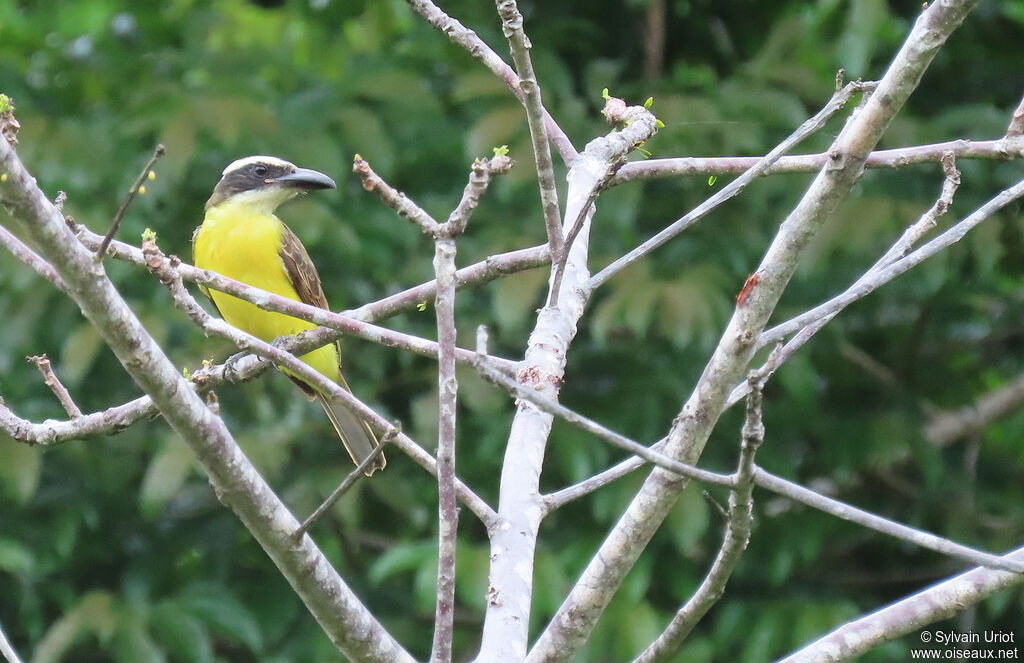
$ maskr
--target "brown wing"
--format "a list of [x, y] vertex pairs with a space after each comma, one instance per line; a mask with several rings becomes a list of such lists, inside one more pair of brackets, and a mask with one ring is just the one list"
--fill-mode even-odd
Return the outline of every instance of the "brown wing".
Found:
[[[301, 302], [329, 310], [329, 306], [316, 268], [302, 243], [289, 227], [282, 223], [283, 229], [279, 254], [291, 282]], [[288, 376], [310, 400], [316, 398], [317, 394], [310, 386], [296, 378]], [[335, 346], [339, 348], [340, 358], [340, 346], [336, 341]]]
[[290, 280], [300, 299], [304, 303], [330, 310], [317, 270], [298, 237], [283, 223], [283, 229], [280, 256], [283, 262]]

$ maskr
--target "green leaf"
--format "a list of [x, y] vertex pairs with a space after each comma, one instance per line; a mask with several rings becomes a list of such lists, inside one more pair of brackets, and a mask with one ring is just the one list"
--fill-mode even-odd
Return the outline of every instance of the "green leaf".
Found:
[[163, 446], [150, 462], [140, 490], [140, 506], [144, 516], [150, 519], [154, 518], [166, 503], [171, 498], [180, 490], [186, 479], [193, 462], [193, 455], [189, 446], [175, 436], [167, 439]]
[[704, 535], [707, 531], [710, 523], [710, 507], [699, 485], [693, 484], [682, 493], [679, 500], [670, 513], [665, 523], [672, 535], [679, 550], [684, 551], [690, 550]]
[[34, 557], [31, 550], [23, 544], [16, 540], [8, 538], [0, 538], [0, 571], [15, 574], [24, 574], [30, 572], [34, 566]]
[[155, 607], [150, 614], [150, 626], [154, 637], [175, 659], [192, 663], [212, 663], [214, 658], [213, 649], [209, 633], [203, 624], [176, 601], [165, 601]]
[[61, 353], [61, 364], [56, 369], [62, 380], [69, 389], [73, 389], [81, 384], [90, 369], [103, 346], [102, 339], [90, 323], [86, 322], [80, 325], [70, 334], [65, 338]]
[[611, 97], [609, 93], [609, 90], [606, 86], [602, 91], [602, 98], [607, 101], [608, 99], [609, 101]]
[[417, 543], [402, 543], [392, 546], [382, 555], [378, 556], [370, 567], [368, 576], [371, 583], [378, 584], [397, 574], [407, 572], [432, 563], [436, 565], [437, 548], [435, 543], [419, 542]]
[[16, 442], [5, 435], [0, 434], [0, 487], [18, 504], [23, 504], [35, 494], [39, 484], [42, 461], [42, 453], [40, 449]]
[[145, 629], [143, 623], [140, 619], [137, 623], [131, 623], [127, 625], [121, 625], [112, 641], [112, 645], [116, 662], [121, 663], [165, 663], [167, 659], [163, 652], [153, 641]]
[[256, 619], [243, 604], [239, 601], [223, 586], [197, 583], [189, 586], [177, 597], [176, 602], [185, 610], [215, 631], [231, 637], [246, 645], [251, 651], [256, 652], [262, 648], [262, 631]]
[[653, 104], [654, 100], [652, 95], [652, 97], [648, 97], [644, 104], [644, 108], [649, 110]]
[[113, 633], [117, 622], [113, 608], [113, 598], [111, 594], [101, 591], [95, 591], [84, 595], [76, 607], [66, 613], [49, 628], [37, 646], [33, 663], [60, 663], [64, 655], [80, 637], [90, 634], [95, 634], [102, 644], [108, 641]]

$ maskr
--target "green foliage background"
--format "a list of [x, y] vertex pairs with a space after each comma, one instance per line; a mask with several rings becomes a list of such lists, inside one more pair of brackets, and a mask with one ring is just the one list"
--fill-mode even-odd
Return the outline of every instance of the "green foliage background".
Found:
[[[364, 303], [429, 278], [431, 248], [417, 229], [396, 218], [347, 176], [354, 152], [437, 216], [456, 204], [471, 160], [506, 142], [521, 165], [492, 188], [459, 246], [460, 264], [544, 240], [525, 117], [502, 83], [395, 0], [276, 2], [170, 0], [166, 2], [0, 1], [0, 88], [18, 103], [21, 156], [47, 192], [68, 191], [67, 213], [102, 231], [157, 141], [169, 148], [146, 195], [133, 204], [120, 235], [129, 241], [153, 227], [165, 251], [189, 255], [188, 240], [223, 165], [245, 154], [276, 154], [335, 175], [340, 189], [293, 202], [281, 214], [307, 243], [335, 309]], [[40, 450], [0, 438], [0, 623], [29, 661], [334, 662], [339, 656], [246, 531], [216, 500], [185, 445], [157, 420], [112, 436]], [[995, 552], [1020, 544], [1024, 530], [1024, 416], [1017, 414], [990, 426], [974, 440], [938, 449], [922, 437], [928, 404], [954, 411], [1024, 370], [1024, 240], [1015, 205], [954, 247], [849, 309], [777, 374], [766, 394], [764, 467], [893, 518]], [[666, 128], [646, 146], [655, 156], [763, 154], [829, 98], [839, 66], [851, 77], [878, 78], [904, 37], [921, 3], [875, 0], [669, 1], [665, 75], [642, 79], [645, 0], [522, 2], [546, 104], [578, 146], [605, 131], [598, 112], [602, 87], [637, 104], [652, 94]], [[563, 402], [639, 440], [653, 441], [666, 431], [717, 340], [738, 289], [811, 176], [768, 178], [598, 292], [571, 351]], [[758, 662], [778, 657], [838, 624], [947, 576], [960, 565], [760, 493], [753, 540], [724, 598], [688, 641], [678, 660]], [[428, 656], [432, 623], [436, 511], [434, 479], [394, 453], [386, 473], [358, 486], [313, 533], [338, 568], [389, 629], [418, 657]], [[24, 355], [45, 353], [86, 412], [124, 402], [139, 393], [70, 301], [5, 254], [0, 263], [0, 394], [20, 414], [36, 421], [64, 415]], [[885, 138], [885, 146], [1001, 135], [1020, 94], [1024, 1], [990, 0], [981, 5], [938, 57], [919, 91]], [[630, 575], [580, 661], [626, 661], [655, 635], [704, 574], [720, 541], [722, 492], [689, 489]], [[219, 392], [223, 414], [246, 450], [296, 513], [308, 514], [350, 469], [326, 422], [279, 374]], [[828, 297], [857, 277], [935, 198], [942, 174], [934, 165], [867, 174], [821, 236], [780, 305], [777, 321]], [[537, 553], [534, 634], [545, 622], [643, 478], [638, 473], [545, 520]], [[355, 390], [430, 448], [436, 433], [436, 367], [426, 360], [351, 339], [345, 343], [347, 374]], [[669, 223], [723, 184], [722, 177], [628, 184], [600, 196], [591, 265], [605, 264]], [[459, 473], [493, 503], [512, 407], [508, 399], [467, 373], [460, 374]], [[542, 269], [459, 295], [459, 329], [464, 340], [486, 322], [497, 353], [520, 357], [544, 284]], [[135, 268], [109, 263], [109, 270], [153, 334], [182, 368], [225, 357], [231, 348], [202, 336], [170, 304], [166, 290]], [[489, 557], [483, 529], [464, 511], [460, 536], [456, 651], [466, 660], [477, 648]], [[618, 460], [622, 455], [568, 426], [555, 424], [543, 480], [546, 490], [574, 482]], [[1022, 175], [1020, 163], [961, 162], [964, 180], [950, 217], [958, 217]], [[960, 630], [1020, 627], [1024, 600], [1017, 590], [1004, 592], [943, 627]], [[491, 3], [451, 0], [443, 5], [503, 54], [507, 52]], [[739, 414], [730, 411], [713, 435], [703, 465], [731, 469], [738, 444]], [[387, 324], [429, 337], [434, 333], [430, 309], [398, 316]], [[869, 655], [868, 660], [903, 660], [916, 637]], [[848, 357], [863, 350], [891, 374], [880, 380]], [[822, 150], [841, 125], [838, 119], [801, 149]]]

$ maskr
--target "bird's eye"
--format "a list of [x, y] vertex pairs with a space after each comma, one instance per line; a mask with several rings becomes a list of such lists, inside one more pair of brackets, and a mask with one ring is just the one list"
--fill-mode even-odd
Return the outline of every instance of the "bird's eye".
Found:
[[254, 167], [253, 171], [257, 176], [262, 177], [266, 176], [268, 172], [268, 168], [264, 165], [259, 164]]

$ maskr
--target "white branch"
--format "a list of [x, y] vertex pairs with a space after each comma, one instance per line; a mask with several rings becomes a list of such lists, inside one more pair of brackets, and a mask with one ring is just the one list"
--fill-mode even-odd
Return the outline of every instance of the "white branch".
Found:
[[[481, 647], [477, 660], [481, 663], [522, 661], [526, 653], [533, 585], [533, 565], [537, 534], [544, 511], [544, 503], [539, 491], [539, 479], [553, 416], [526, 402], [521, 402], [514, 417], [502, 469], [498, 512], [503, 522], [491, 538], [491, 562], [488, 598]], [[521, 384], [550, 399], [556, 399], [565, 368], [567, 351], [588, 298], [583, 285], [588, 277], [589, 215], [585, 215], [583, 225], [568, 255], [557, 300], [540, 311], [518, 375]], [[656, 132], [656, 118], [641, 107], [626, 108], [620, 99], [621, 108], [605, 116], [611, 121], [629, 123], [624, 129], [591, 141], [569, 170], [563, 233], [568, 233], [591, 193], [607, 172], [609, 166]]]

